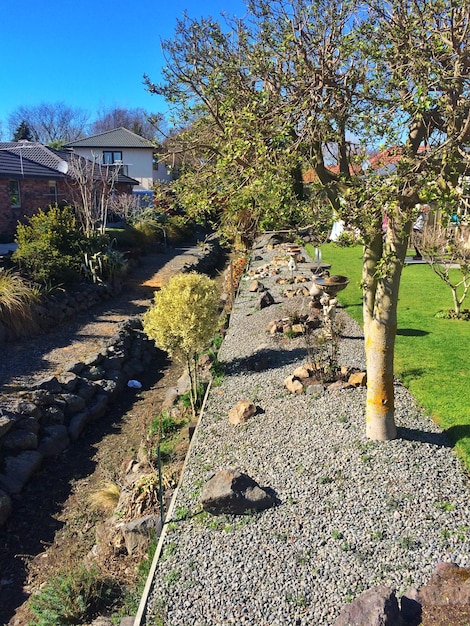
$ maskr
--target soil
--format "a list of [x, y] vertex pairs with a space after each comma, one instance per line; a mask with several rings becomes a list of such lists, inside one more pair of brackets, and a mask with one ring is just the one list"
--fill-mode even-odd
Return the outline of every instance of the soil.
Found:
[[[14, 500], [12, 514], [0, 532], [0, 624], [11, 626], [26, 626], [31, 618], [25, 603], [30, 594], [56, 573], [83, 560], [95, 544], [97, 526], [108, 517], [91, 506], [90, 495], [107, 483], [118, 483], [131, 459], [136, 459], [149, 423], [159, 412], [167, 387], [174, 385], [181, 374], [181, 367], [167, 359], [161, 352], [156, 362], [140, 379], [142, 390], [127, 389], [102, 419], [90, 425], [80, 440], [58, 457], [44, 465], [38, 474]], [[120, 295], [90, 310], [52, 333], [4, 347], [0, 371], [1, 396], [4, 402], [13, 391], [36, 379], [61, 371], [69, 364], [99, 350], [104, 340], [114, 334], [119, 323], [131, 316], [142, 313], [149, 305], [154, 292], [185, 264], [191, 260], [196, 248], [181, 248], [158, 254], [150, 254], [142, 258], [140, 264], [128, 278]], [[136, 581], [138, 561], [123, 551], [110, 550], [104, 565], [107, 572], [122, 588]], [[188, 438], [185, 433], [170, 471], [177, 475], [184, 459]]]

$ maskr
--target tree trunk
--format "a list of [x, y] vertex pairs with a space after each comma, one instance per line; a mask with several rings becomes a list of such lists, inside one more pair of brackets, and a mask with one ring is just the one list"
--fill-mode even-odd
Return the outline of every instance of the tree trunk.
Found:
[[385, 243], [382, 238], [382, 232], [378, 231], [375, 237], [364, 249], [363, 279], [364, 299], [364, 327], [367, 375], [366, 436], [371, 439], [384, 441], [396, 438], [394, 395], [394, 348], [397, 325], [397, 309], [398, 293], [402, 269], [407, 247], [408, 234], [401, 229], [394, 228], [393, 222], [389, 222]]

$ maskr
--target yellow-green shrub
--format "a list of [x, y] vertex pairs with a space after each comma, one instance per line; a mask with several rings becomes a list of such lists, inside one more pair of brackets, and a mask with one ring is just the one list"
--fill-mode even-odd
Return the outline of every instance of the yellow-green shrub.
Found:
[[160, 348], [165, 350], [173, 357], [177, 358], [187, 367], [191, 380], [191, 401], [194, 412], [197, 398], [197, 357], [209, 344], [217, 328], [219, 296], [215, 282], [206, 276], [194, 273], [176, 274], [155, 296], [154, 303], [143, 317], [144, 331]]

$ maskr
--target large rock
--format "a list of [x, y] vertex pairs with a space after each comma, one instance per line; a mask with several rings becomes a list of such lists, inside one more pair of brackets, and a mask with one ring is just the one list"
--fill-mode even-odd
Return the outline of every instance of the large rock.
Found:
[[419, 589], [416, 600], [422, 605], [422, 623], [437, 626], [467, 626], [470, 622], [470, 568], [459, 568], [456, 564], [442, 562], [437, 565], [428, 584]]
[[303, 385], [299, 379], [293, 375], [289, 375], [284, 381], [284, 386], [290, 393], [301, 394], [303, 393], [304, 389]]
[[218, 472], [207, 482], [202, 491], [202, 506], [205, 511], [215, 514], [243, 514], [253, 510], [260, 511], [274, 506], [274, 498], [263, 489], [250, 477], [239, 470], [230, 468]]
[[6, 457], [4, 461], [4, 470], [0, 477], [0, 488], [10, 494], [17, 494], [21, 492], [24, 486], [31, 477], [40, 467], [43, 459], [42, 455], [37, 450], [27, 450], [14, 457]]
[[229, 422], [234, 425], [243, 424], [247, 422], [249, 418], [256, 414], [257, 408], [255, 404], [248, 400], [245, 399], [240, 401], [228, 412]]
[[143, 554], [147, 549], [152, 535], [158, 536], [161, 534], [162, 526], [160, 517], [155, 515], [148, 515], [143, 517], [135, 519], [130, 522], [121, 524], [119, 528], [123, 536], [127, 551], [129, 555], [136, 554]]
[[333, 626], [403, 626], [397, 599], [393, 590], [386, 586], [381, 585], [372, 588], [366, 591], [344, 608], [335, 622]]

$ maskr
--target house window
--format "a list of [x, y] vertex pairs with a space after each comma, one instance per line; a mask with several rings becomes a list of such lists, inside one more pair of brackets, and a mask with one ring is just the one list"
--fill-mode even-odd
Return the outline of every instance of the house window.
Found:
[[52, 199], [52, 202], [57, 203], [57, 197], [58, 199], [57, 192], [57, 185], [56, 181], [52, 180], [48, 180], [49, 191], [49, 195]]
[[9, 180], [9, 187], [10, 203], [11, 207], [17, 208], [21, 206], [20, 189], [19, 181], [15, 180]]
[[103, 151], [103, 164], [110, 165], [111, 165], [117, 162], [122, 162], [122, 152], [120, 151]]

